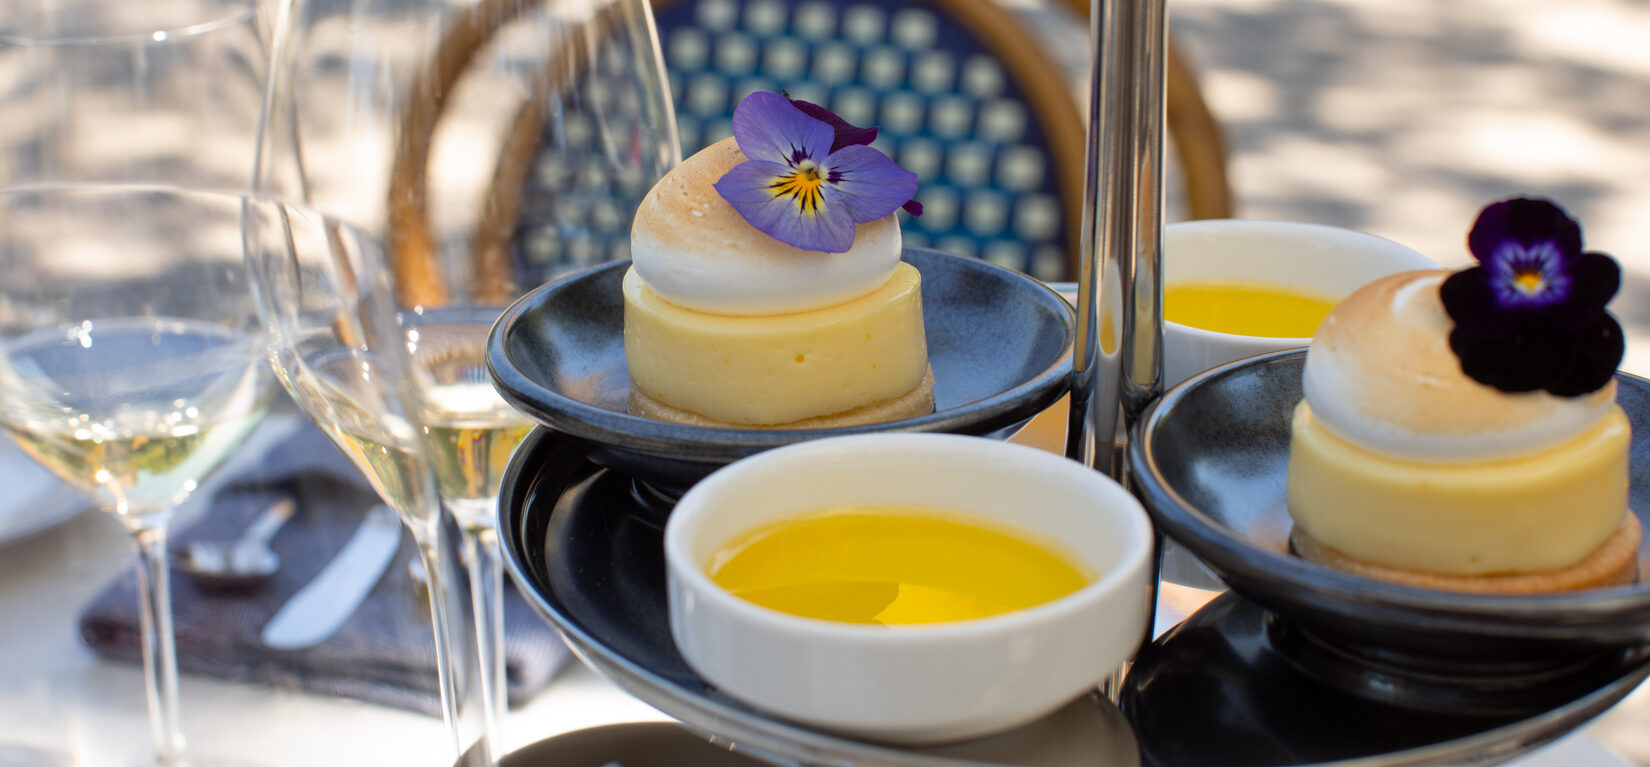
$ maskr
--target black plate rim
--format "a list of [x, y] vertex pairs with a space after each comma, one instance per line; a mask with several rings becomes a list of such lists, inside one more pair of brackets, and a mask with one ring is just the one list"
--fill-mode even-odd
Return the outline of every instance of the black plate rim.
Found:
[[[1583, 625], [1611, 625], [1614, 618], [1650, 608], [1650, 579], [1635, 584], [1556, 594], [1530, 595], [1485, 595], [1449, 592], [1374, 580], [1289, 556], [1255, 544], [1201, 511], [1174, 490], [1153, 458], [1153, 437], [1157, 425], [1172, 415], [1178, 404], [1203, 386], [1256, 365], [1304, 365], [1305, 349], [1297, 349], [1261, 355], [1214, 368], [1185, 381], [1152, 403], [1137, 422], [1129, 447], [1129, 461], [1154, 522], [1166, 533], [1216, 569], [1230, 586], [1266, 603], [1267, 597], [1245, 587], [1255, 581], [1285, 581], [1299, 594], [1317, 596], [1313, 609], [1329, 609], [1345, 615], [1361, 614], [1371, 604], [1424, 614], [1442, 624], [1459, 623], [1460, 627], [1487, 627], [1509, 632], [1530, 631], [1539, 636], [1544, 625], [1573, 630], [1579, 619], [1588, 618]], [[1650, 380], [1618, 371], [1618, 385], [1650, 389]]]
[[[536, 587], [542, 580], [527, 550], [529, 535], [525, 496], [536, 492], [541, 475], [528, 473], [539, 463], [530, 459], [542, 450], [561, 451], [566, 461], [578, 463], [568, 471], [561, 492], [585, 475], [585, 468], [601, 468], [588, 460], [588, 443], [541, 426], [529, 434], [518, 447], [503, 476], [499, 513], [500, 545], [506, 570], [527, 602], [561, 635], [578, 658], [635, 696], [675, 717], [682, 725], [711, 736], [732, 740], [749, 753], [774, 755], [787, 763], [799, 758], [806, 763], [835, 763], [842, 758], [906, 767], [957, 767], [971, 762], [855, 740], [805, 728], [748, 708], [735, 707], [700, 695], [683, 687], [614, 651], [592, 636], [577, 619], [566, 613], [555, 598]], [[1093, 692], [1088, 697], [1098, 705], [1112, 705]], [[687, 717], [678, 706], [684, 702], [692, 707]], [[745, 723], [752, 719], [760, 720], [760, 727]]]
[[923, 261], [986, 275], [1018, 290], [1025, 300], [1063, 317], [1061, 351], [1046, 366], [1024, 381], [992, 396], [922, 416], [883, 423], [823, 429], [768, 430], [717, 428], [664, 422], [613, 411], [563, 395], [532, 379], [511, 358], [506, 338], [527, 313], [579, 282], [601, 278], [608, 272], [629, 268], [629, 260], [604, 263], [570, 274], [532, 290], [504, 310], [490, 334], [487, 346], [487, 366], [494, 385], [508, 402], [546, 426], [601, 445], [663, 456], [730, 460], [766, 449], [820, 437], [891, 431], [945, 431], [980, 435], [1021, 422], [1052, 404], [1068, 390], [1075, 337], [1075, 313], [1070, 304], [1050, 287], [1023, 274], [987, 261], [926, 249], [904, 248], [902, 261]]
[[[528, 541], [526, 505], [512, 500], [537, 491], [532, 485], [542, 480], [538, 462], [526, 460], [545, 449], [562, 451], [579, 465], [566, 472], [564, 488], [583, 475], [583, 468], [600, 468], [588, 460], [588, 444], [540, 427], [526, 437], [507, 468], [500, 507], [501, 546], [506, 569], [527, 601], [566, 641], [580, 660], [640, 699], [678, 718], [679, 723], [708, 737], [723, 739], [759, 757], [767, 756], [781, 763], [795, 763], [798, 758], [831, 764], [846, 758], [914, 767], [957, 767], [959, 760], [898, 750], [809, 730], [705, 698], [608, 649], [539, 589], [526, 548]], [[1511, 756], [1550, 741], [1606, 710], [1635, 687], [1626, 683], [1629, 677], [1650, 678], [1650, 661], [1616, 681], [1549, 712], [1462, 738], [1383, 754], [1294, 767], [1420, 767], [1447, 758], [1505, 749], [1509, 743], [1523, 744]], [[685, 716], [671, 705], [689, 699], [694, 709]], [[754, 715], [762, 718], [761, 730], [740, 722]], [[546, 448], [545, 442], [561, 443]]]
[[[1630, 664], [1615, 679], [1569, 701], [1539, 714], [1461, 737], [1383, 754], [1367, 755], [1301, 765], [1295, 767], [1418, 767], [1479, 759], [1489, 752], [1507, 760], [1526, 755], [1580, 728], [1629, 695], [1650, 676], [1650, 656], [1641, 656], [1640, 660]], [[1230, 595], [1265, 610], [1269, 609], [1240, 592]], [[1175, 641], [1171, 631], [1153, 640], [1153, 644]], [[1196, 620], [1198, 612], [1185, 620]], [[1125, 687], [1132, 684], [1126, 677]]]

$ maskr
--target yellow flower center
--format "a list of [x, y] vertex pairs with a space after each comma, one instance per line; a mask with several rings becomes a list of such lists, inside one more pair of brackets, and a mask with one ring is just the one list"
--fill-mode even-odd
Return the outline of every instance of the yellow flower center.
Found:
[[824, 204], [822, 191], [825, 183], [825, 177], [820, 171], [819, 166], [811, 161], [802, 161], [791, 174], [778, 177], [770, 187], [775, 197], [790, 197], [794, 199], [799, 211], [804, 213], [815, 212]]
[[1515, 276], [1515, 284], [1522, 292], [1528, 295], [1538, 292], [1543, 283], [1542, 275], [1539, 270], [1519, 270]]

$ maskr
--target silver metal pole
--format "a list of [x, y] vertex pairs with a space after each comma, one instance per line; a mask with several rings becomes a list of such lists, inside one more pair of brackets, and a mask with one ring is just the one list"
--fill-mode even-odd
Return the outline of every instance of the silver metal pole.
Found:
[[1162, 178], [1167, 34], [1165, 0], [1092, 0], [1091, 21], [1094, 61], [1089, 123], [1076, 342], [1067, 456], [1123, 481], [1123, 452], [1128, 428], [1160, 389], [1162, 374], [1161, 272]]

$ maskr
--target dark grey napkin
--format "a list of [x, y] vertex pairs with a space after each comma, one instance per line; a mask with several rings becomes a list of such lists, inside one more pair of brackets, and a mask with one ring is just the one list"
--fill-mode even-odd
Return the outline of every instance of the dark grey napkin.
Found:
[[[289, 652], [264, 647], [258, 636], [269, 618], [336, 555], [359, 525], [367, 509], [379, 500], [350, 463], [314, 425], [306, 424], [216, 494], [201, 519], [173, 535], [173, 550], [180, 550], [191, 541], [235, 538], [264, 509], [284, 496], [295, 499], [297, 511], [270, 543], [283, 562], [273, 581], [255, 590], [236, 592], [204, 587], [184, 571], [172, 573], [173, 610], [180, 670], [213, 676], [307, 690], [432, 713], [440, 712], [428, 602], [407, 573], [407, 564], [418, 555], [411, 538], [404, 530], [400, 553], [357, 611], [333, 636], [313, 647]], [[568, 649], [505, 578], [505, 648], [508, 698], [512, 705], [523, 702], [546, 686], [569, 656]], [[82, 641], [101, 655], [134, 662], [140, 658], [135, 578], [128, 573], [106, 588], [81, 616]]]

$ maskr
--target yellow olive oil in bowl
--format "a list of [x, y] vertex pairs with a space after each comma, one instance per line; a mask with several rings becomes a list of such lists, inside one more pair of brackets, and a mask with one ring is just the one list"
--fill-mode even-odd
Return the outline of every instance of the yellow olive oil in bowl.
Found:
[[823, 510], [778, 520], [736, 537], [715, 553], [706, 570], [714, 582], [743, 599], [777, 611], [814, 619], [892, 626], [939, 623], [977, 619], [1037, 606], [1074, 592], [1094, 579], [1056, 547], [964, 514], [912, 506], [866, 505]]
[[1028, 723], [1091, 691], [1137, 648], [1148, 627], [1153, 538], [1149, 519], [1136, 498], [1107, 476], [1054, 453], [986, 438], [948, 434], [886, 432], [819, 438], [760, 452], [717, 470], [685, 493], [666, 523], [664, 541], [671, 636], [686, 665], [722, 694], [778, 716], [814, 727], [878, 741], [925, 744], [979, 737]]
[[1167, 285], [1164, 290], [1164, 319], [1184, 325], [1210, 331], [1237, 335], [1278, 338], [1307, 338], [1313, 336], [1318, 326], [1337, 302], [1335, 298], [1316, 292], [1269, 284], [1220, 280], [1205, 280]]

